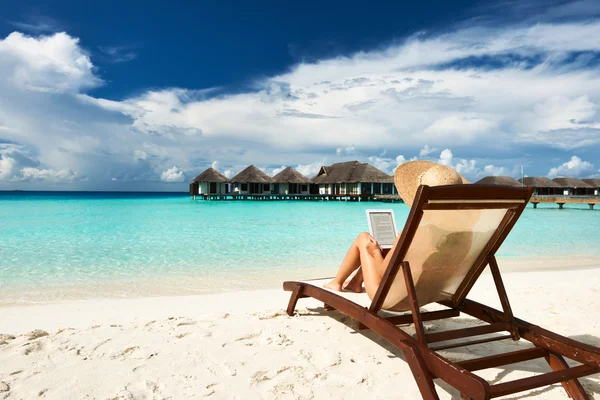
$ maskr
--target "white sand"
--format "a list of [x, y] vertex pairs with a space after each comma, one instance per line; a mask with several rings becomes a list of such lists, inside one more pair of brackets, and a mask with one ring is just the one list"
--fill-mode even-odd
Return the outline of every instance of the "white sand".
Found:
[[[279, 289], [211, 295], [114, 300], [73, 301], [33, 306], [0, 307], [0, 333], [15, 335], [14, 339], [0, 337], [0, 348], [0, 399], [196, 399], [206, 397], [214, 399], [340, 399], [420, 398], [417, 387], [401, 353], [388, 346], [371, 333], [358, 333], [349, 327], [350, 321], [336, 312], [324, 312], [314, 300], [300, 299], [298, 316], [289, 317], [283, 312], [290, 294]], [[600, 347], [600, 269], [583, 270], [509, 273], [504, 275], [507, 289], [517, 316], [562, 334]], [[479, 374], [494, 383], [503, 382], [548, 371], [545, 362], [537, 360], [502, 368], [483, 371]], [[526, 347], [524, 342], [503, 341], [457, 349], [442, 354], [452, 359], [470, 358]], [[495, 307], [500, 308], [490, 275], [483, 275], [470, 297]], [[532, 399], [568, 399], [560, 384], [530, 392]], [[593, 399], [600, 399], [600, 375], [580, 379]], [[457, 322], [434, 322], [425, 324], [428, 329], [435, 330], [465, 325], [469, 319], [462, 316]], [[457, 391], [438, 381], [438, 392], [442, 399], [460, 399]], [[36, 329], [47, 331], [49, 335], [31, 339], [26, 333]], [[508, 398], [522, 398], [522, 393]]]

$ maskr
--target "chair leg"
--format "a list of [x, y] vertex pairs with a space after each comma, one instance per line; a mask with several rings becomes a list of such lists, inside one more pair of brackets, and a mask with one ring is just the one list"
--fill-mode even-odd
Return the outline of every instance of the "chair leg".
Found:
[[287, 313], [289, 316], [293, 316], [296, 305], [302, 291], [302, 286], [296, 286], [293, 291], [290, 298], [287, 309]]
[[416, 291], [410, 269], [410, 264], [407, 262], [403, 262], [402, 266], [405, 282], [407, 289], [408, 297], [414, 325], [417, 336], [418, 341], [422, 344], [426, 345], [427, 343], [426, 336], [418, 303]]
[[424, 362], [418, 351], [415, 351], [413, 347], [409, 347], [403, 351], [407, 362], [420, 391], [421, 395], [424, 400], [439, 400], [431, 374], [425, 366]]
[[517, 327], [516, 326], [515, 321], [505, 288], [502, 280], [497, 262], [493, 255], [489, 260], [489, 265], [499, 297], [503, 310], [507, 320], [511, 325], [511, 330], [510, 332], [513, 340], [517, 341], [521, 338]]
[[[590, 400], [586, 393], [579, 381], [576, 378], [571, 380], [561, 382], [562, 385], [569, 397], [575, 400]], [[547, 356], [546, 355], [546, 360], [550, 366], [553, 371], [557, 371], [569, 368], [569, 367], [564, 358], [560, 354], [549, 352]]]

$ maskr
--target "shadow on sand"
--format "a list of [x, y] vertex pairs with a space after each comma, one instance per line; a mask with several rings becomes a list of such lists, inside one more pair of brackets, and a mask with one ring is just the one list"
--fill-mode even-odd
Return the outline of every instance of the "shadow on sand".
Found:
[[[440, 351], [437, 353], [451, 361], [459, 361], [476, 358], [534, 347], [530, 342], [523, 340], [516, 342], [509, 340], [492, 342]], [[519, 371], [529, 373], [533, 375], [552, 372], [544, 358], [528, 361], [496, 368], [501, 370], [491, 380], [488, 376], [484, 377], [491, 385], [499, 383], [512, 373]], [[434, 321], [424, 322], [426, 331], [431, 332], [458, 329], [468, 326], [476, 326], [478, 321], [470, 317], [464, 318], [458, 317], [441, 321]], [[392, 354], [387, 357], [404, 359], [403, 352], [370, 330], [366, 329], [360, 331], [356, 330], [351, 334], [359, 334], [376, 343]], [[353, 319], [336, 310], [328, 311], [321, 307], [307, 309], [311, 316], [325, 316], [336, 320], [355, 330], [356, 324]], [[579, 378], [579, 381], [589, 395], [600, 394], [600, 374]], [[535, 397], [544, 398], [544, 394], [556, 388], [561, 388], [560, 383], [526, 392], [525, 394], [519, 393], [504, 398], [511, 399], [522, 399]], [[457, 390], [440, 379], [435, 379], [436, 386], [451, 395], [452, 400], [461, 400], [461, 395]], [[600, 338], [587, 334], [570, 336], [570, 338], [593, 346], [600, 347]], [[398, 326], [414, 337], [415, 333], [412, 324]], [[570, 366], [579, 364], [566, 359]], [[565, 391], [565, 398], [568, 397]], [[297, 310], [298, 314], [303, 314]]]

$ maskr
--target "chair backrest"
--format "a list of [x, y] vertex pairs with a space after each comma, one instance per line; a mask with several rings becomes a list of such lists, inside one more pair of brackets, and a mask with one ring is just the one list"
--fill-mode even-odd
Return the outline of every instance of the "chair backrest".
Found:
[[402, 262], [409, 261], [418, 300], [420, 306], [433, 302], [448, 301], [457, 306], [464, 299], [487, 264], [490, 257], [494, 255], [514, 225], [526, 206], [532, 194], [532, 188], [520, 188], [492, 185], [469, 185], [434, 186], [420, 186], [398, 244], [395, 248], [384, 276], [371, 306], [371, 311], [377, 311], [381, 308], [400, 311], [409, 309], [406, 286], [401, 268]]

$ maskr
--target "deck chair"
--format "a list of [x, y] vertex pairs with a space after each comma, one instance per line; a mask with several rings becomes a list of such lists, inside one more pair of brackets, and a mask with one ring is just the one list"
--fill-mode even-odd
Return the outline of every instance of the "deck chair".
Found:
[[[406, 223], [375, 296], [368, 307], [351, 300], [352, 294], [331, 291], [322, 287], [323, 281], [288, 281], [283, 284], [284, 290], [292, 292], [286, 313], [293, 315], [298, 299], [308, 297], [322, 301], [327, 309], [336, 309], [357, 321], [357, 329], [370, 329], [402, 351], [424, 399], [438, 399], [433, 379], [439, 378], [460, 391], [463, 399], [490, 399], [561, 382], [569, 397], [576, 399], [588, 399], [587, 395], [577, 378], [600, 372], [600, 349], [562, 336], [514, 317], [509, 302], [497, 263], [495, 254], [524, 210], [532, 194], [532, 189], [484, 185], [454, 185], [432, 187], [420, 186]], [[465, 361], [453, 362], [436, 352], [440, 350], [506, 339], [530, 341], [535, 347]], [[530, 360], [544, 357], [551, 371], [540, 375], [492, 385], [472, 372]], [[491, 271], [503, 311], [467, 299], [469, 292], [487, 265]], [[422, 322], [456, 317], [464, 312], [486, 324], [477, 326], [440, 332], [425, 332]], [[419, 307], [435, 302], [443, 306], [438, 311], [421, 312]], [[414, 323], [416, 337], [400, 329], [397, 325]], [[410, 311], [409, 314], [389, 314], [387, 310]], [[564, 357], [577, 362], [577, 366], [569, 366]]]

